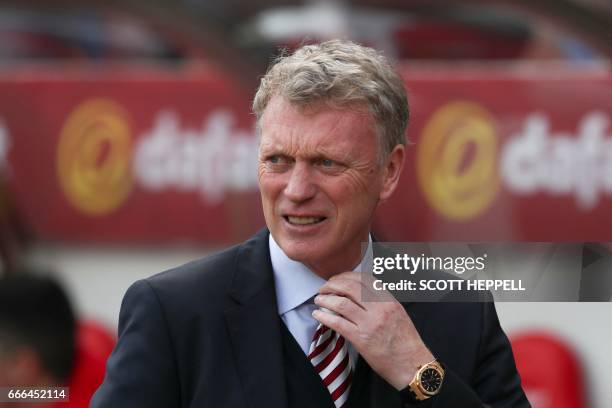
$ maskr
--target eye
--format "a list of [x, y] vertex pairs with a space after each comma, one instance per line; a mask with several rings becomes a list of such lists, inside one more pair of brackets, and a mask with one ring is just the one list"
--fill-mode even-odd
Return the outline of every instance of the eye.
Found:
[[338, 163], [333, 160], [325, 158], [321, 158], [314, 161], [314, 163], [315, 165], [320, 166], [326, 168], [331, 168], [338, 165]]
[[313, 162], [319, 169], [327, 174], [335, 174], [340, 173], [346, 168], [343, 164], [331, 159], [325, 158], [321, 158]]
[[266, 157], [265, 161], [271, 164], [275, 164], [276, 165], [281, 164], [285, 164], [289, 162], [288, 158], [282, 155], [271, 155], [267, 157]]
[[271, 170], [274, 171], [283, 171], [287, 169], [292, 163], [292, 158], [279, 154], [272, 154], [264, 158], [265, 165]]

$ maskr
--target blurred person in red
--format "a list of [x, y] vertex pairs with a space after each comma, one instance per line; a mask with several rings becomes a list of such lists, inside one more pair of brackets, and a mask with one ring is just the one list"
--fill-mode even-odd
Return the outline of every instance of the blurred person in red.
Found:
[[404, 165], [408, 106], [403, 83], [385, 58], [376, 51], [348, 41], [334, 41], [300, 47], [295, 53], [279, 58], [262, 79], [253, 104], [260, 140], [258, 175], [266, 228], [247, 241], [225, 251], [135, 283], [128, 289], [121, 307], [118, 344], [109, 359], [104, 382], [91, 401], [92, 408], [149, 407], [253, 407], [257, 408], [368, 407], [528, 407], [508, 340], [501, 329], [493, 303], [400, 303], [386, 293], [368, 293], [372, 298], [386, 301], [364, 301], [363, 291], [373, 292], [361, 279], [362, 264], [367, 263], [361, 252], [361, 242], [372, 244], [371, 230], [374, 211], [395, 192]]
[[[0, 279], [0, 388], [28, 388], [45, 389], [49, 387], [66, 387], [69, 381], [75, 361], [75, 316], [64, 290], [52, 278], [26, 273], [14, 273]], [[51, 407], [54, 403], [34, 402], [32, 406], [41, 407]], [[23, 407], [30, 406], [26, 402], [16, 402], [5, 405]]]

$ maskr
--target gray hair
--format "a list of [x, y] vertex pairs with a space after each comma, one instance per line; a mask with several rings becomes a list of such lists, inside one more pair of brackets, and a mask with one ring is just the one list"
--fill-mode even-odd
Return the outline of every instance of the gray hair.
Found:
[[409, 115], [406, 92], [402, 80], [385, 57], [373, 49], [345, 40], [332, 40], [318, 44], [303, 46], [290, 55], [281, 55], [271, 66], [263, 78], [253, 100], [253, 111], [256, 115], [258, 132], [265, 108], [274, 95], [279, 95], [297, 106], [307, 106], [314, 103], [323, 102], [332, 108], [353, 109], [364, 106], [375, 119], [379, 140], [379, 158], [384, 159], [397, 144], [406, 145], [405, 132]]

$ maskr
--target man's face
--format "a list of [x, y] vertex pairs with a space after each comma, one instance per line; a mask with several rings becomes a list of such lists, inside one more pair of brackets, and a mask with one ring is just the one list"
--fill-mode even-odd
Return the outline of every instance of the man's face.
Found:
[[388, 179], [389, 170], [378, 163], [378, 145], [374, 121], [369, 114], [345, 110], [333, 110], [322, 104], [302, 110], [276, 95], [269, 103], [262, 118], [258, 173], [264, 213], [267, 225], [277, 243], [291, 259], [304, 263], [320, 275], [326, 277], [355, 267], [360, 258], [361, 242], [366, 241], [374, 211], [380, 199], [390, 195]]

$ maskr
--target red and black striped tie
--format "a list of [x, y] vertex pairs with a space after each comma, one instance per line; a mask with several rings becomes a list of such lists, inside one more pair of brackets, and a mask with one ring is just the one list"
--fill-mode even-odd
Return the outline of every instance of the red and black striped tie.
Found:
[[325, 326], [319, 324], [313, 338], [310, 348], [308, 357], [330, 393], [336, 408], [346, 407], [352, 378], [352, 369], [348, 349], [348, 345], [344, 338], [336, 332]]

